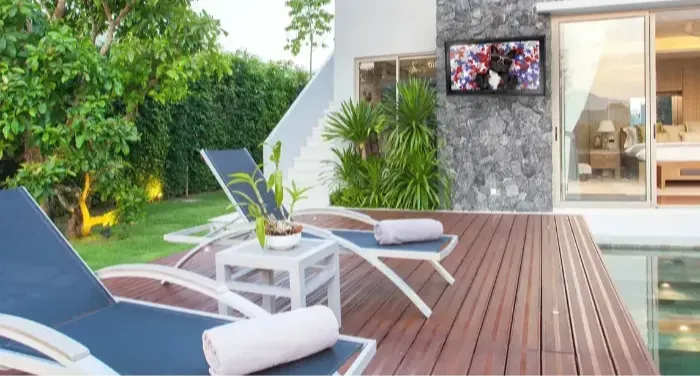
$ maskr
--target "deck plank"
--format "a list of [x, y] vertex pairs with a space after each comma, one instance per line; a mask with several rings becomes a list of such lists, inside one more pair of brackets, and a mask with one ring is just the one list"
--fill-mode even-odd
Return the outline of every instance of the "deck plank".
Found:
[[433, 369], [464, 299], [470, 287], [485, 254], [482, 250], [487, 248], [500, 220], [501, 215], [482, 215], [477, 218], [464, 233], [455, 252], [463, 252], [467, 254], [454, 277], [456, 281], [455, 285], [445, 291], [436, 304], [433, 315], [423, 325], [410, 348], [403, 357], [395, 374], [404, 375], [429, 374]]
[[[367, 374], [382, 373], [380, 370], [388, 356], [393, 358], [396, 354], [390, 344], [384, 345], [387, 336], [392, 328], [408, 308], [410, 313], [409, 318], [403, 321], [421, 320], [424, 316], [396, 286], [382, 275], [379, 282], [388, 291], [392, 292], [388, 298], [379, 300], [374, 297], [370, 298], [380, 304], [374, 304], [382, 314], [360, 317], [350, 315], [359, 322], [364, 320], [364, 324], [357, 332], [359, 336], [372, 338], [378, 341], [378, 353], [368, 367]], [[431, 293], [421, 292], [421, 286], [424, 286], [435, 272], [433, 267], [427, 263], [415, 261], [407, 261], [403, 263], [409, 263], [413, 271], [403, 278], [406, 282], [424, 301], [431, 309], [441, 292], [434, 289]], [[458, 223], [459, 217], [450, 217], [445, 220], [451, 221], [444, 224], [448, 233], [453, 232], [455, 227]], [[453, 252], [443, 261], [446, 266], [460, 254]], [[342, 332], [346, 330], [343, 324]]]
[[511, 328], [513, 317], [521, 263], [523, 256], [528, 216], [516, 216], [506, 247], [505, 252], [487, 308], [484, 321], [479, 335], [471, 365], [468, 373], [474, 375], [497, 374], [504, 374], [509, 347]]
[[650, 367], [650, 362], [649, 354], [639, 332], [628, 313], [623, 309], [623, 305], [614, 287], [613, 282], [604, 266], [599, 249], [593, 241], [582, 217], [578, 216], [569, 218], [573, 231], [578, 250], [588, 279], [605, 336], [612, 356], [612, 360], [619, 374], [657, 374], [659, 370], [654, 367]]
[[514, 375], [528, 374], [529, 375], [540, 374], [541, 370], [540, 358], [541, 308], [541, 293], [542, 235], [542, 216], [529, 216], [527, 226], [520, 271], [508, 351], [505, 374]]
[[[367, 370], [367, 374], [394, 374], [402, 359], [400, 354], [406, 354], [411, 346], [426, 320], [422, 313], [411, 302], [406, 302], [402, 314], [382, 340], [376, 355], [377, 361], [373, 362]], [[430, 278], [417, 293], [432, 310], [447, 289], [455, 288], [449, 285], [442, 276], [437, 273], [432, 266], [423, 262], [420, 267], [422, 272], [430, 274]], [[462, 264], [467, 252], [452, 252], [443, 262], [447, 271], [454, 277], [456, 272]], [[449, 233], [462, 237], [477, 216], [462, 216], [459, 221]], [[405, 300], [402, 293], [397, 295]]]
[[567, 301], [558, 242], [554, 216], [544, 216], [542, 224], [542, 285], [541, 289], [542, 299], [541, 318], [542, 374], [578, 374], [574, 353], [574, 344], [571, 331], [570, 314]]
[[506, 247], [507, 242], [515, 217], [514, 215], [503, 215], [498, 227], [486, 252], [485, 258], [476, 273], [474, 281], [457, 316], [433, 371], [436, 374], [466, 374], [471, 364], [480, 330], [482, 326], [486, 309]]
[[592, 296], [578, 253], [570, 224], [567, 217], [559, 215], [556, 219], [557, 232], [564, 273], [564, 279], [567, 292], [568, 302], [572, 315], [572, 329], [576, 352], [577, 364], [581, 374], [616, 374], [611, 359]]

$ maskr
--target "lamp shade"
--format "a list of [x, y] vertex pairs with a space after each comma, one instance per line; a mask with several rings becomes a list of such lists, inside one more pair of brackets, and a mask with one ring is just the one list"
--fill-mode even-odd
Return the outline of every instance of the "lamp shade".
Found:
[[597, 131], [597, 132], [602, 133], [613, 133], [615, 132], [615, 128], [613, 122], [610, 120], [602, 120]]

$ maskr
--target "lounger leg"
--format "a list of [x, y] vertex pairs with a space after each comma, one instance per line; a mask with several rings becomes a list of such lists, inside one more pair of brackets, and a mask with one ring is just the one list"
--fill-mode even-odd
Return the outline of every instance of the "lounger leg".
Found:
[[436, 270], [448, 283], [448, 284], [453, 285], [455, 281], [454, 277], [437, 261], [433, 260], [434, 261], [430, 261], [430, 262]]
[[407, 283], [390, 268], [384, 263], [376, 257], [369, 256], [365, 254], [361, 255], [376, 268], [382, 272], [389, 279], [406, 295], [427, 318], [431, 317], [432, 311], [427, 305]]
[[340, 284], [340, 271], [339, 256], [338, 252], [335, 252], [331, 260], [331, 267], [334, 268], [335, 274], [332, 280], [328, 285], [327, 289], [328, 303], [328, 307], [334, 312], [336, 317], [338, 321], [339, 326], [342, 325], [341, 314], [341, 307]]
[[291, 310], [299, 308], [306, 307], [306, 299], [305, 272], [304, 268], [300, 268], [292, 270], [289, 270], [290, 298], [291, 302]]
[[[231, 268], [223, 263], [216, 263], [216, 279], [219, 284], [225, 285], [230, 281], [231, 275]], [[227, 305], [220, 301], [218, 303], [218, 308], [219, 314], [224, 315], [233, 315], [233, 310]]]
[[[271, 313], [274, 313], [275, 309], [275, 302], [276, 300], [274, 296], [266, 295], [262, 295], [262, 308]], [[274, 285], [274, 270], [260, 270], [261, 276], [261, 282], [270, 286]]]

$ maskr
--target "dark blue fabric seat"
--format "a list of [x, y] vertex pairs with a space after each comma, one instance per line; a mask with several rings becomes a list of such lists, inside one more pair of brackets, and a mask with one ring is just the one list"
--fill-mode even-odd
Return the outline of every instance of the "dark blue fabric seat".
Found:
[[[347, 240], [364, 249], [380, 249], [383, 251], [389, 251], [393, 250], [398, 251], [424, 252], [433, 253], [437, 253], [447, 244], [453, 239], [448, 236], [443, 236], [439, 239], [435, 240], [401, 244], [397, 245], [382, 245], [377, 242], [372, 231], [343, 230], [337, 229], [330, 229], [331, 233], [336, 236]], [[311, 239], [319, 239], [319, 237], [303, 232], [302, 236]]]
[[[22, 317], [55, 329], [86, 346], [93, 355], [120, 374], [146, 374], [179, 375], [209, 374], [202, 347], [202, 333], [206, 329], [229, 322], [223, 319], [115, 300], [94, 275], [24, 189], [0, 190], [0, 313]], [[334, 347], [304, 359], [267, 370], [263, 373], [278, 374], [332, 374], [361, 348], [356, 342], [339, 341]], [[0, 348], [33, 356], [43, 356], [30, 349], [0, 337]]]

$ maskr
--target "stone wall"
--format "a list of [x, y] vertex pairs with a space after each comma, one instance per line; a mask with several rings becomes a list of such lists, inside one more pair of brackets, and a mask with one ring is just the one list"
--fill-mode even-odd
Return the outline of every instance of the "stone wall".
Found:
[[[437, 0], [436, 12], [439, 120], [439, 132], [447, 144], [441, 151], [440, 158], [456, 173], [452, 196], [455, 210], [530, 211], [552, 211], [552, 155], [551, 82], [551, 46], [550, 19], [534, 13], [535, 0]], [[546, 96], [474, 96], [446, 95], [444, 42], [452, 40], [517, 37], [518, 36], [545, 35], [546, 39]]]

